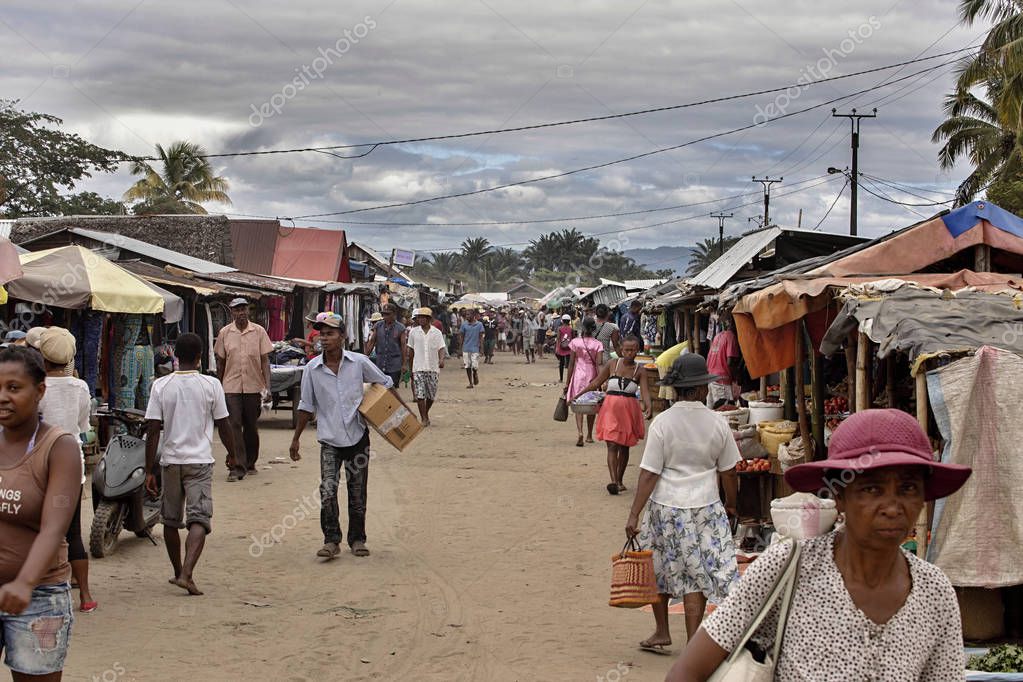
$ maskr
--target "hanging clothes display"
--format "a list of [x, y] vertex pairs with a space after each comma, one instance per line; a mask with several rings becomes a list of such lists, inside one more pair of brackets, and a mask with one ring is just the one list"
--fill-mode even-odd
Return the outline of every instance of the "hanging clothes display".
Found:
[[271, 297], [265, 297], [262, 301], [265, 305], [267, 316], [267, 322], [266, 331], [271, 341], [276, 342], [284, 339], [286, 331], [286, 323], [284, 307], [285, 299], [279, 296], [273, 296]]
[[123, 350], [120, 361], [117, 387], [116, 406], [122, 408], [146, 409], [154, 376], [154, 352], [151, 344], [152, 330], [145, 316], [138, 314], [124, 315], [120, 346]]
[[91, 395], [97, 395], [97, 388], [104, 317], [104, 313], [88, 310], [83, 312], [74, 319], [70, 330], [76, 339], [76, 355], [74, 364], [80, 378], [84, 380], [88, 386]]
[[353, 348], [363, 348], [360, 333], [358, 302], [358, 296], [354, 294], [349, 294], [344, 297], [344, 312], [343, 317], [345, 321], [347, 338], [350, 340], [349, 345]]

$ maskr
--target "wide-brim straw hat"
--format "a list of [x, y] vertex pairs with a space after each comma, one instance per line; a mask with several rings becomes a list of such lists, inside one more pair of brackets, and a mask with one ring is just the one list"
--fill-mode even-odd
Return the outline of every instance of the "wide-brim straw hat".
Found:
[[708, 372], [706, 360], [700, 355], [695, 353], [686, 353], [677, 358], [663, 379], [656, 383], [661, 386], [669, 386], [677, 388], [691, 388], [706, 385], [721, 378]]
[[[916, 419], [907, 413], [894, 409], [871, 409], [855, 413], [839, 425], [830, 438], [827, 459], [793, 466], [785, 472], [785, 479], [791, 487], [800, 492], [817, 492], [829, 488], [837, 482], [827, 480], [827, 471], [834, 470], [860, 473], [885, 467], [902, 466], [922, 466], [928, 469], [925, 485], [925, 499], [929, 501], [950, 495], [960, 488], [973, 472], [969, 466], [934, 462], [930, 441]], [[838, 485], [848, 484], [844, 481]]]

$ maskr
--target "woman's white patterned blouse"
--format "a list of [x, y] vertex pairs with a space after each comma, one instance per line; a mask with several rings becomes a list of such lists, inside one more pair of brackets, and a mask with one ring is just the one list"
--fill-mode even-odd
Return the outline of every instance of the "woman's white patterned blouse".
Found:
[[[834, 559], [834, 532], [804, 541], [794, 598], [774, 679], [784, 682], [874, 681], [878, 682], [963, 680], [965, 664], [960, 615], [955, 593], [947, 577], [938, 568], [905, 552], [913, 585], [904, 605], [887, 623], [880, 625], [870, 621], [853, 602]], [[703, 628], [718, 645], [731, 652], [781, 574], [790, 550], [789, 542], [771, 547], [750, 565], [738, 586], [723, 604], [705, 620]], [[777, 624], [777, 604], [752, 639], [766, 650], [770, 650]]]

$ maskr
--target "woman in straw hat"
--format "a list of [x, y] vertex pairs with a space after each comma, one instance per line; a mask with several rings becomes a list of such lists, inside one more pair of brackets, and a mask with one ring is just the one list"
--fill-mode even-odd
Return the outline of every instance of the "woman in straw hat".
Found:
[[[638, 536], [643, 548], [652, 549], [660, 599], [653, 607], [656, 627], [654, 634], [639, 644], [642, 649], [664, 654], [671, 643], [668, 620], [669, 598], [683, 598], [687, 636], [691, 639], [699, 627], [708, 599], [714, 603], [723, 601], [738, 581], [737, 561], [728, 516], [734, 516], [737, 493], [737, 477], [735, 466], [741, 457], [729, 427], [723, 416], [710, 410], [705, 404], [709, 383], [718, 377], [708, 372], [705, 359], [696, 353], [679, 356], [660, 384], [675, 387], [679, 399], [667, 410], [659, 414], [650, 424], [635, 497], [626, 527], [628, 537]], [[723, 484], [726, 500], [722, 505], [719, 493], [719, 481]]]
[[[896, 409], [860, 411], [843, 422], [831, 437], [827, 459], [791, 467], [785, 474], [786, 481], [798, 491], [832, 496], [845, 521], [841, 529], [802, 541], [793, 597], [775, 670], [775, 680], [963, 680], [964, 658], [960, 614], [954, 589], [941, 570], [900, 548], [927, 502], [953, 494], [965, 483], [971, 472], [970, 467], [934, 462], [929, 439], [913, 417]], [[773, 545], [753, 563], [726, 602], [712, 614], [687, 647], [668, 677], [672, 680], [706, 680], [737, 645], [776, 582], [792, 550], [791, 542]], [[767, 652], [774, 644], [779, 619], [775, 608], [756, 631], [748, 647]]]

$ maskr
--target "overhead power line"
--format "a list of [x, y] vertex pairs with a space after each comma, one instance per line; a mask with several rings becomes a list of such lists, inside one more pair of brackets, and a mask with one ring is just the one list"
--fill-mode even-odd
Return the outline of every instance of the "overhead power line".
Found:
[[[787, 91], [793, 88], [803, 88], [888, 70], [973, 50], [973, 46], [850, 73], [802, 83], [796, 83], [774, 88], [701, 100], [682, 104], [651, 108], [623, 113], [506, 128], [502, 128], [460, 133], [378, 141], [353, 144], [235, 152], [226, 152], [200, 155], [204, 158], [219, 158], [330, 151], [368, 147], [376, 148], [384, 146], [456, 139], [471, 137], [558, 127], [617, 119], [683, 109]], [[160, 161], [155, 157], [132, 157], [129, 161]], [[339, 158], [358, 158], [370, 152], [356, 156]], [[900, 82], [896, 80], [883, 85]]]
[[818, 230], [831, 212], [835, 207], [849, 184], [849, 180], [847, 176], [845, 182], [825, 214], [813, 229], [813, 231]]
[[[425, 222], [381, 221], [332, 220], [302, 218], [304, 222], [344, 225], [366, 225], [386, 227], [473, 227], [503, 225], [547, 224], [622, 217], [689, 208], [760, 195], [760, 191], [755, 191], [696, 202], [646, 209], [599, 214], [538, 219], [516, 220], [501, 220], [466, 222]], [[225, 215], [250, 218], [275, 220], [280, 218], [272, 216], [227, 212]], [[786, 187], [793, 188], [828, 176], [822, 175], [789, 184]]]
[[399, 202], [342, 211], [286, 217], [287, 220], [295, 220], [354, 214], [377, 210], [419, 205], [444, 200], [481, 194], [508, 188], [533, 184], [599, 169], [644, 158], [730, 135], [776, 121], [792, 117], [827, 106], [881, 87], [885, 87], [916, 76], [921, 73], [942, 68], [947, 65], [943, 63], [888, 82], [881, 86], [875, 86], [834, 98], [808, 107], [728, 130], [700, 137], [686, 142], [572, 170], [484, 188], [404, 202]]

